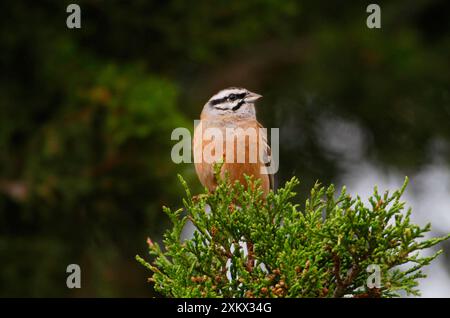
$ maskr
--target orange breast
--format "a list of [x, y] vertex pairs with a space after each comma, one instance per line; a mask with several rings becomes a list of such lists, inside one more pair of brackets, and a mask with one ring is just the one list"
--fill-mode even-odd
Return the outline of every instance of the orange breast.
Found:
[[[259, 126], [257, 121], [234, 122], [227, 125], [227, 121], [215, 122], [206, 120], [202, 120], [195, 130], [193, 142], [194, 160], [200, 162], [195, 162], [195, 168], [201, 183], [210, 191], [214, 191], [217, 185], [214, 175], [213, 167], [214, 163], [223, 160], [224, 164], [221, 171], [222, 178], [227, 171], [231, 182], [238, 181], [245, 186], [246, 182], [244, 175], [252, 176], [255, 180], [260, 179], [262, 189], [266, 195], [270, 188], [269, 176], [261, 172], [266, 168], [259, 155], [259, 147], [263, 147], [259, 141]], [[222, 139], [217, 140], [208, 138], [208, 128], [216, 128], [215, 133], [221, 133]]]

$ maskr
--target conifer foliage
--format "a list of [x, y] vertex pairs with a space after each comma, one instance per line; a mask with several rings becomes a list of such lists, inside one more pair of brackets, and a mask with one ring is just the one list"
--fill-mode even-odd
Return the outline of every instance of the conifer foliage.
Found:
[[[405, 210], [405, 202], [401, 201], [408, 179], [400, 189], [392, 193], [379, 194], [376, 186], [366, 205], [358, 195], [355, 199], [347, 193], [345, 187], [337, 194], [334, 185], [326, 187], [318, 183], [312, 188], [304, 204], [296, 204], [299, 200], [293, 189], [300, 183], [295, 177], [265, 199], [259, 187], [252, 187], [250, 177], [246, 186], [221, 180], [215, 192], [192, 196], [186, 182], [180, 177], [186, 191], [183, 209], [174, 210], [164, 207], [174, 226], [164, 234], [163, 247], [148, 238], [151, 263], [136, 255], [137, 260], [152, 272], [150, 279], [156, 291], [168, 297], [393, 297], [405, 294], [419, 295], [418, 279], [425, 277], [421, 269], [438, 256], [441, 250], [426, 258], [420, 251], [429, 248], [450, 237], [422, 239], [425, 233], [430, 231], [430, 224], [420, 227], [410, 222], [411, 209]], [[189, 221], [195, 229], [192, 237], [183, 240], [181, 231]]]

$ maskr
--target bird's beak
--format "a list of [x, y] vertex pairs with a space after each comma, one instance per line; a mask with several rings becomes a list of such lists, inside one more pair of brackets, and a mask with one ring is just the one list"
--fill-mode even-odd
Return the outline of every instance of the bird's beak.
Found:
[[245, 102], [249, 103], [253, 103], [263, 97], [264, 96], [251, 92], [250, 92], [246, 95], [245, 100]]

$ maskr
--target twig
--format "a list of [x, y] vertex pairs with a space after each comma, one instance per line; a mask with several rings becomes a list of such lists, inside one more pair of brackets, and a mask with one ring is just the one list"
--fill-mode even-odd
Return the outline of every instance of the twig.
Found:
[[338, 298], [343, 297], [348, 287], [353, 281], [356, 278], [360, 271], [359, 265], [355, 263], [352, 266], [344, 280], [343, 281], [340, 275], [340, 261], [339, 257], [335, 254], [333, 254], [334, 266], [334, 274], [336, 278], [336, 288], [334, 292], [333, 297]]

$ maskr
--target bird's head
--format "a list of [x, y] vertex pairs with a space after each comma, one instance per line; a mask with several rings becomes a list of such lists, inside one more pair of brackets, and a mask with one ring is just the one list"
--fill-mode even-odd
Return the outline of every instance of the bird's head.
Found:
[[209, 99], [203, 109], [202, 115], [211, 116], [218, 116], [229, 115], [244, 118], [256, 118], [255, 102], [263, 96], [252, 92], [244, 88], [231, 87], [220, 91]]

